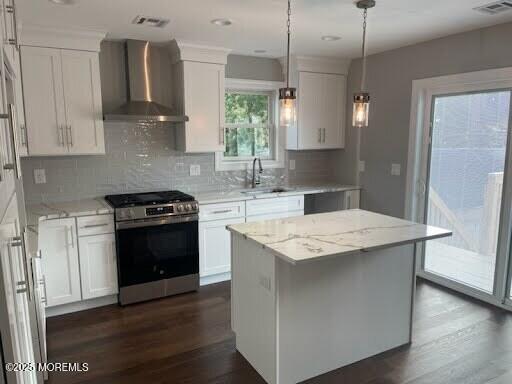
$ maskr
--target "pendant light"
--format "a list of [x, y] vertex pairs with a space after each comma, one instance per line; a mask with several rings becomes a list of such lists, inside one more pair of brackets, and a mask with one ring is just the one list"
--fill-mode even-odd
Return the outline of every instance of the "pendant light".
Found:
[[296, 88], [290, 88], [289, 84], [290, 70], [290, 38], [291, 34], [290, 30], [291, 4], [291, 0], [288, 0], [288, 8], [287, 31], [287, 61], [286, 84], [286, 88], [279, 88], [280, 112], [280, 126], [289, 126], [295, 122], [296, 114]]
[[376, 3], [375, 0], [361, 0], [356, 3], [357, 9], [363, 9], [363, 28], [362, 51], [362, 66], [361, 85], [360, 92], [354, 94], [353, 107], [353, 127], [367, 127], [368, 124], [370, 96], [366, 89], [366, 38], [367, 16], [367, 10], [374, 7]]

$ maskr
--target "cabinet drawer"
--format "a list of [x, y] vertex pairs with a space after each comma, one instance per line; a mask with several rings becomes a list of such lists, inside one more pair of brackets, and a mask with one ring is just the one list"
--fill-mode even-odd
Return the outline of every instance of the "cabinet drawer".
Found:
[[245, 201], [236, 201], [238, 202], [233, 202], [213, 204], [200, 205], [199, 216], [200, 221], [221, 220], [235, 218], [245, 217]]
[[263, 215], [266, 214], [283, 212], [304, 210], [304, 195], [298, 196], [292, 196], [280, 197], [264, 199], [257, 199], [246, 202], [246, 208], [247, 216]]
[[86, 236], [103, 234], [114, 233], [114, 224], [113, 215], [96, 215], [94, 216], [86, 216], [77, 218], [78, 230], [78, 237]]

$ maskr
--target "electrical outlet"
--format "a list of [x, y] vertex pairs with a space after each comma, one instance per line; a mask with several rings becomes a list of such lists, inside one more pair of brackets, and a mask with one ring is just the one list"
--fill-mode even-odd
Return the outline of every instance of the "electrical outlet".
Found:
[[295, 170], [296, 164], [295, 165], [295, 161], [294, 159], [290, 159], [289, 162], [289, 170]]
[[190, 165], [190, 176], [200, 176], [201, 172], [200, 167], [201, 166], [196, 164], [194, 165]]
[[359, 160], [359, 172], [365, 172], [365, 161], [363, 160]]
[[46, 178], [45, 169], [34, 169], [34, 180], [35, 184], [45, 184], [46, 182]]
[[401, 173], [401, 164], [397, 163], [393, 163], [392, 165], [391, 163], [391, 175], [395, 176], [399, 176]]

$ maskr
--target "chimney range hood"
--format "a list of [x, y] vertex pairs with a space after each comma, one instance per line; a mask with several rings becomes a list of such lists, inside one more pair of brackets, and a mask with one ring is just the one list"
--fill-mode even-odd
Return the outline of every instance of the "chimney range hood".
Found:
[[152, 80], [151, 61], [151, 48], [149, 42], [134, 40], [128, 40], [125, 45], [126, 63], [126, 72], [128, 80], [128, 101], [114, 111], [105, 114], [104, 121], [149, 121], [179, 123], [188, 121], [188, 117], [183, 115], [179, 115], [172, 109], [154, 101], [155, 91], [154, 87], [161, 83], [156, 79]]

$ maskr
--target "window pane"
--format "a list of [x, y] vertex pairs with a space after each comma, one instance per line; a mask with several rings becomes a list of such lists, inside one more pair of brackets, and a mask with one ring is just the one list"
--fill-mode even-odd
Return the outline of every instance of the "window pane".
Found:
[[226, 150], [224, 154], [225, 157], [251, 157], [258, 156], [256, 157], [266, 158], [270, 157], [269, 130], [267, 127], [250, 128], [240, 128], [237, 127], [233, 128], [227, 128], [225, 141], [226, 145]]
[[502, 190], [509, 118], [510, 92], [488, 92], [482, 93], [436, 97], [434, 101], [433, 126], [427, 218], [427, 224], [447, 228], [453, 231], [453, 237], [426, 242], [425, 270], [469, 286], [488, 292], [493, 292]]
[[269, 96], [261, 94], [251, 94], [227, 92], [225, 96], [226, 123], [259, 124], [265, 124], [268, 122]]

